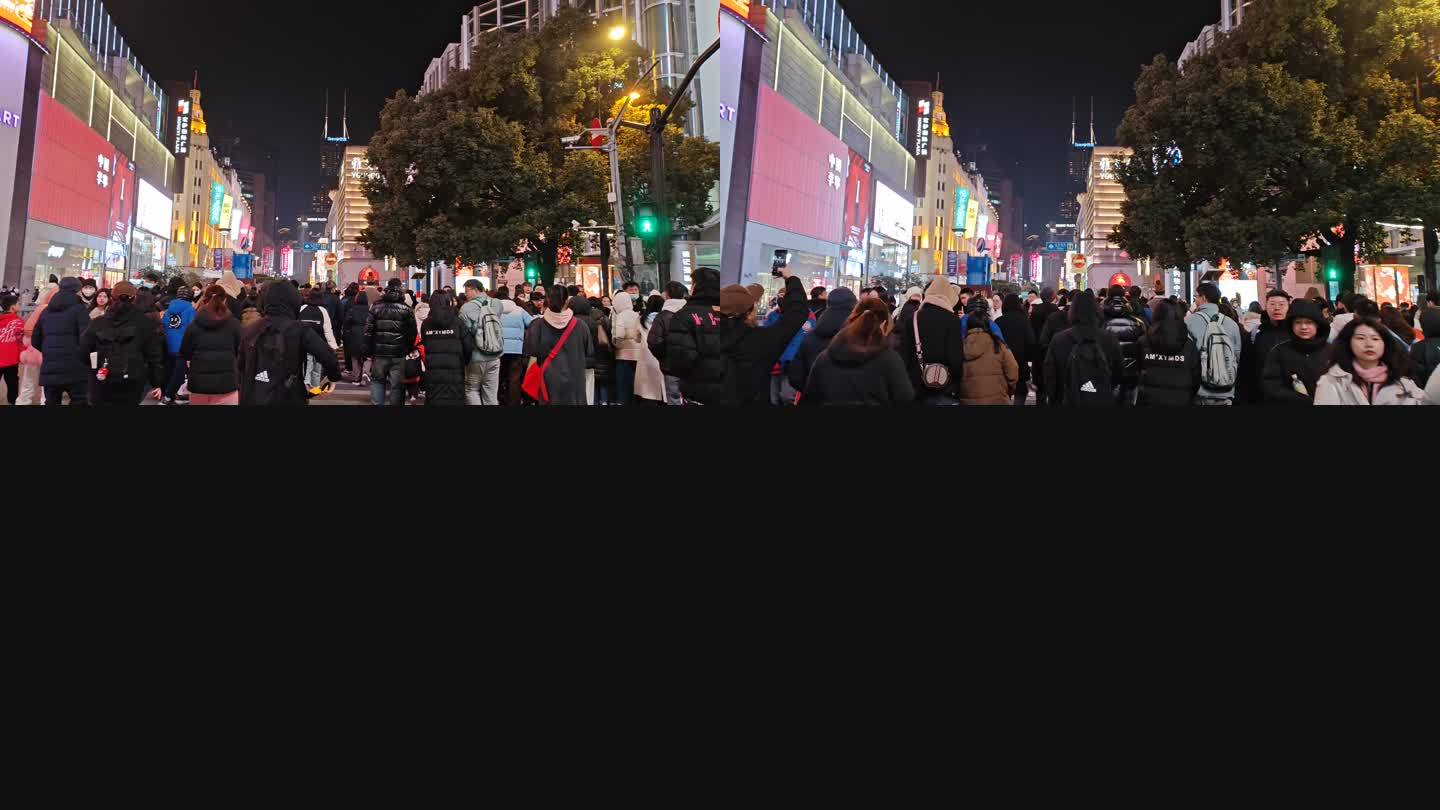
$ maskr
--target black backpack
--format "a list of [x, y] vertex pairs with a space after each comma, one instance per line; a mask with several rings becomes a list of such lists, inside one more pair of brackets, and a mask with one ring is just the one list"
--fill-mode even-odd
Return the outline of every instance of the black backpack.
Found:
[[281, 405], [302, 403], [309, 397], [301, 382], [299, 355], [301, 339], [301, 331], [309, 327], [303, 321], [285, 321], [279, 326], [269, 318], [265, 318], [246, 333], [241, 346], [241, 405]]
[[1065, 404], [1079, 406], [1108, 406], [1116, 404], [1111, 378], [1111, 366], [1099, 341], [1094, 335], [1077, 335], [1077, 342], [1068, 359], [1066, 371], [1066, 391]]
[[137, 320], [145, 327], [152, 326], [148, 319], [140, 318], [117, 325], [113, 319], [106, 317], [98, 320], [94, 326], [97, 350], [96, 379], [101, 388], [128, 386], [148, 381], [147, 368], [142, 350], [140, 333], [136, 325]]

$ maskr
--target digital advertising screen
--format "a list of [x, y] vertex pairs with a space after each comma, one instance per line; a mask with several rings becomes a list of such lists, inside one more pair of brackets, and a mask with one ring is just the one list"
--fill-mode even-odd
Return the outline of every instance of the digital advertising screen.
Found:
[[841, 244], [850, 148], [775, 91], [761, 84], [759, 96], [751, 192], [748, 220], [827, 242]]
[[955, 189], [955, 195], [953, 207], [953, 220], [952, 231], [961, 233], [965, 232], [971, 192], [967, 187], [960, 186]]
[[18, 29], [28, 36], [33, 35], [35, 12], [35, 0], [0, 0], [0, 23], [7, 24]]
[[845, 202], [845, 218], [844, 225], [845, 247], [852, 249], [864, 249], [870, 226], [873, 192], [873, 167], [854, 150], [850, 150]]
[[157, 189], [142, 179], [137, 182], [137, 209], [136, 228], [167, 239], [173, 218], [173, 198]]
[[211, 189], [209, 217], [209, 223], [212, 227], [219, 226], [222, 220], [222, 215], [225, 197], [225, 189], [223, 184], [213, 181]]
[[914, 204], [884, 184], [877, 181], [875, 185], [876, 192], [874, 232], [906, 244], [910, 244], [914, 218]]
[[[112, 208], [123, 177], [117, 178], [117, 166], [126, 160], [113, 145], [47, 94], [42, 92], [33, 166], [30, 211], [32, 219], [101, 238], [111, 239], [113, 235]], [[133, 180], [133, 170], [128, 175]]]

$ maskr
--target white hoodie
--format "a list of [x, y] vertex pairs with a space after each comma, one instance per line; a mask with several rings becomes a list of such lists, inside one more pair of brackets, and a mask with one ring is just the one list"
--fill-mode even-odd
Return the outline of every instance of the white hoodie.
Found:
[[612, 329], [611, 340], [617, 360], [637, 362], [642, 359], [641, 352], [645, 349], [644, 338], [638, 313], [633, 310], [633, 303], [628, 293], [619, 290], [612, 298]]

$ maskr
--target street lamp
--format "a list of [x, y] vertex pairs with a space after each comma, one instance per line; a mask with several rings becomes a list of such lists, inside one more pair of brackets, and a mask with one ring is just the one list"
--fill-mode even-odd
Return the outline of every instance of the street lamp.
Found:
[[633, 91], [629, 95], [631, 102], [640, 100], [640, 93]]
[[614, 41], [620, 41], [627, 37], [628, 33], [628, 29], [622, 25], [618, 25], [611, 28], [608, 34], [609, 38]]

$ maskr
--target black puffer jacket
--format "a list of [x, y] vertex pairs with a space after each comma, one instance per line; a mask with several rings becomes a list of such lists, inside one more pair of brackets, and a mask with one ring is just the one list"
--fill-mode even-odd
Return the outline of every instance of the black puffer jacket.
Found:
[[671, 373], [679, 379], [681, 391], [685, 399], [703, 404], [718, 404], [724, 399], [723, 386], [725, 366], [720, 333], [722, 319], [717, 309], [720, 301], [720, 283], [718, 271], [702, 267], [695, 271], [695, 290], [685, 307], [676, 312], [669, 329], [666, 354]]
[[[1279, 323], [1273, 322], [1265, 312], [1262, 316], [1260, 326], [1253, 336], [1242, 328], [1241, 333], [1243, 345], [1238, 373], [1237, 393], [1238, 401], [1248, 403], [1258, 403], [1265, 400], [1267, 387], [1264, 382], [1268, 356], [1275, 346], [1293, 338], [1292, 322], [1289, 318]], [[1318, 310], [1315, 314], [1319, 319]]]
[[1133, 390], [1139, 383], [1141, 353], [1139, 342], [1146, 335], [1147, 325], [1143, 318], [1134, 313], [1125, 297], [1116, 296], [1106, 299], [1103, 309], [1104, 325], [1105, 331], [1114, 336], [1120, 345], [1122, 364], [1120, 377], [1115, 381], [1123, 393]]
[[455, 312], [447, 308], [433, 309], [421, 327], [421, 344], [424, 349], [425, 366], [424, 385], [427, 405], [465, 405], [464, 371], [467, 359], [474, 349], [473, 335], [465, 328]]
[[[1032, 329], [1035, 335], [1037, 348], [1039, 347], [1039, 341], [1049, 317], [1059, 311], [1057, 305], [1051, 302], [1041, 302], [1032, 309], [1029, 318]], [[1041, 359], [1037, 357], [1033, 359]]]
[[342, 335], [338, 338], [344, 345], [348, 356], [363, 356], [366, 349], [365, 337], [370, 317], [369, 307], [363, 294], [352, 297], [342, 304]]
[[379, 303], [375, 305], [365, 328], [365, 344], [368, 356], [378, 358], [403, 358], [413, 350], [417, 335], [417, 326], [413, 312], [404, 302], [404, 290], [400, 288], [389, 288]]
[[1030, 322], [1021, 310], [1011, 310], [1003, 313], [995, 322], [1000, 329], [1006, 344], [1010, 349], [1019, 367], [1019, 384], [1027, 383], [1031, 377], [1029, 364], [1038, 343]]
[[182, 360], [189, 363], [189, 387], [192, 392], [205, 395], [226, 395], [238, 390], [238, 361], [241, 333], [240, 322], [232, 316], [217, 320], [209, 311], [199, 311], [182, 338], [179, 355]]
[[[587, 362], [587, 367], [594, 370], [596, 384], [608, 384], [613, 377], [614, 361], [613, 347], [609, 346], [602, 347], [600, 341], [600, 333], [602, 326], [600, 315], [583, 296], [576, 295], [570, 299], [569, 307], [574, 316], [581, 319], [582, 323], [590, 330], [593, 351]], [[609, 336], [607, 328], [606, 336], [608, 342]], [[541, 362], [545, 358], [538, 358]]]
[[934, 392], [924, 386], [915, 340], [915, 319], [897, 324], [896, 328], [901, 334], [898, 349], [905, 364], [913, 387], [919, 397], [942, 395], [958, 399], [960, 383], [962, 379], [965, 351], [960, 319], [949, 309], [932, 304], [923, 304], [918, 311], [918, 323], [925, 364], [945, 364], [950, 370], [950, 380], [943, 390]]
[[1183, 321], [1171, 319], [1154, 325], [1139, 343], [1141, 353], [1139, 379], [1136, 404], [1140, 406], [1186, 406], [1191, 405], [1200, 386], [1200, 357], [1199, 352]]
[[887, 344], [877, 350], [857, 346], [841, 338], [830, 340], [827, 348], [816, 358], [799, 405], [895, 405], [912, 403], [916, 397], [901, 355]]
[[[247, 345], [254, 346], [265, 329], [269, 328], [295, 338], [294, 342], [287, 342], [283, 362], [291, 377], [298, 379], [303, 375], [307, 354], [315, 357], [322, 367], [324, 376], [332, 381], [341, 379], [341, 374], [335, 354], [320, 336], [297, 320], [301, 306], [299, 291], [287, 282], [271, 282], [266, 288], [262, 299], [265, 303], [264, 318], [241, 330], [240, 379], [240, 402], [242, 406], [256, 404], [257, 381], [245, 376]], [[279, 397], [271, 405], [308, 405], [308, 396], [302, 385], [282, 390]], [[256, 357], [250, 357], [248, 365], [256, 365]]]
[[1414, 364], [1413, 377], [1422, 388], [1427, 385], [1430, 377], [1440, 366], [1440, 309], [1428, 308], [1420, 313], [1419, 320], [1425, 339], [1414, 344], [1411, 348], [1411, 357]]
[[[161, 387], [165, 382], [165, 339], [145, 312], [132, 304], [117, 302], [108, 309], [106, 315], [94, 321], [90, 329], [81, 337], [80, 350], [84, 357], [96, 352], [98, 365], [105, 366], [114, 354], [127, 354], [137, 360], [136, 367], [120, 371], [116, 362], [113, 366], [117, 372], [108, 378], [105, 385], [95, 382], [101, 400], [98, 404], [111, 404], [106, 388], [112, 391], [129, 388]], [[135, 344], [132, 349], [126, 350], [116, 347], [132, 340]], [[117, 401], [113, 404], [136, 404], [127, 392], [124, 403]]]
[[[1293, 302], [1290, 313], [1288, 339], [1282, 339], [1267, 345], [1260, 391], [1261, 401], [1266, 404], [1309, 405], [1313, 402], [1319, 379], [1326, 371], [1328, 340], [1331, 326], [1324, 321], [1318, 305], [1311, 301], [1302, 299]], [[1316, 324], [1316, 335], [1308, 340], [1302, 340], [1293, 334], [1294, 319], [1308, 319]], [[1304, 394], [1295, 389], [1297, 379], [1306, 390]]]
[[39, 381], [41, 386], [75, 385], [84, 384], [89, 376], [88, 353], [82, 353], [80, 346], [81, 337], [91, 325], [87, 308], [78, 296], [79, 280], [74, 278], [67, 278], [61, 281], [59, 290], [52, 296], [33, 333], [31, 344], [43, 354]]
[[821, 310], [814, 328], [803, 340], [786, 370], [791, 385], [798, 391], [804, 392], [809, 375], [817, 360], [844, 326], [856, 304], [856, 296], [847, 288], [840, 288], [831, 293], [825, 309]]

